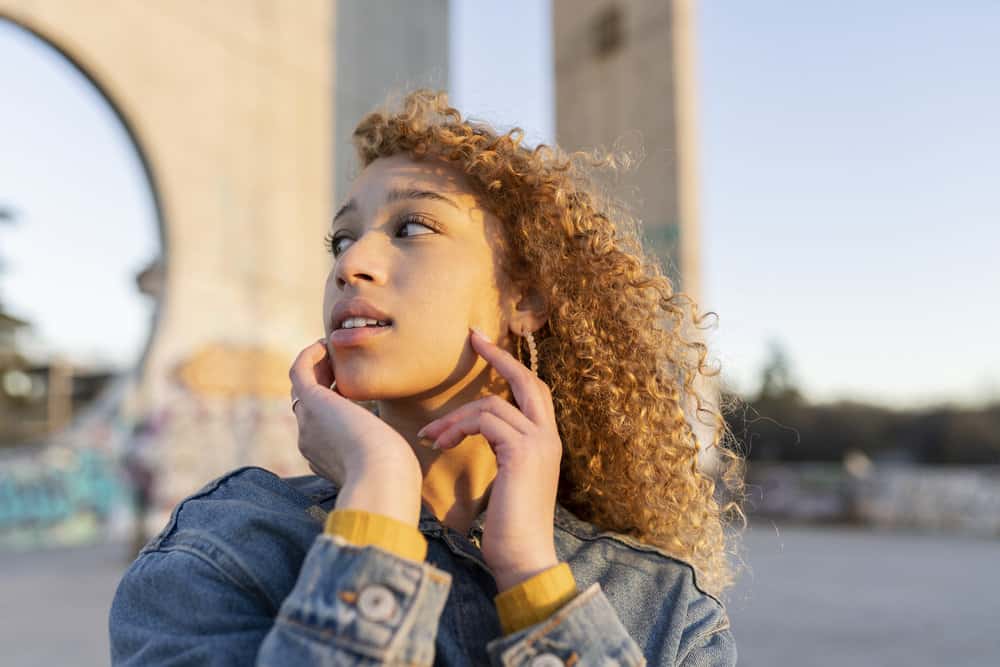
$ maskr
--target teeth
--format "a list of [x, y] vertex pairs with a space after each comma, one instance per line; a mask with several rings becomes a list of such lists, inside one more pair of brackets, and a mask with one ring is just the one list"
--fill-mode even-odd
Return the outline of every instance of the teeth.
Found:
[[388, 326], [388, 321], [372, 319], [371, 318], [353, 317], [354, 318], [349, 318], [344, 321], [341, 326], [342, 329], [355, 328], [375, 325]]

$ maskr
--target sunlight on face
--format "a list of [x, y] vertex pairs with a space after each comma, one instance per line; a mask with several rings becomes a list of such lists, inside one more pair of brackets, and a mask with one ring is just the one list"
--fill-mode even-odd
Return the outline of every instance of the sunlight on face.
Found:
[[[375, 160], [356, 178], [330, 229], [332, 268], [326, 282], [323, 307], [325, 330], [340, 394], [355, 400], [431, 397], [483, 368], [484, 363], [468, 344], [468, 326], [474, 326], [495, 337], [506, 329], [497, 247], [502, 223], [485, 208], [461, 171], [434, 159], [417, 162], [404, 155]], [[389, 328], [346, 347], [331, 341], [331, 315], [336, 303], [354, 297], [365, 297], [393, 321]]]

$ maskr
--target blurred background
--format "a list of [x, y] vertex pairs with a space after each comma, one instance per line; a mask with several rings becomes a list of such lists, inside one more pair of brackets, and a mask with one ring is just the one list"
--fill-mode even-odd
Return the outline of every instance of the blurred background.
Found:
[[329, 263], [321, 240], [356, 168], [348, 137], [358, 118], [388, 96], [419, 85], [447, 89], [459, 110], [502, 128], [523, 127], [529, 144], [634, 150], [643, 161], [616, 186], [641, 220], [645, 240], [677, 287], [717, 316], [705, 337], [722, 376], [706, 390], [731, 407], [726, 418], [748, 458], [744, 572], [728, 601], [742, 665], [986, 665], [1000, 661], [1000, 372], [998, 291], [1000, 110], [1000, 4], [985, 1], [829, 3], [627, 0], [248, 1], [0, 0], [0, 589], [0, 637], [7, 665], [108, 663], [107, 614], [118, 579], [138, 548], [164, 526], [175, 503], [235, 466], [259, 465], [285, 476], [310, 473], [298, 453], [286, 371], [295, 355], [322, 332], [322, 289]]

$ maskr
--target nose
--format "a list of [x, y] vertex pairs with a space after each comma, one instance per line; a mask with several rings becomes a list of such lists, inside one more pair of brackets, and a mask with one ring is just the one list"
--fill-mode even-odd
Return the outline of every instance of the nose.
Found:
[[366, 280], [378, 283], [384, 282], [384, 268], [381, 263], [384, 253], [379, 248], [373, 235], [365, 234], [361, 238], [351, 241], [347, 249], [343, 251], [337, 261], [336, 276], [337, 287], [342, 290], [348, 282], [353, 285], [362, 280]]

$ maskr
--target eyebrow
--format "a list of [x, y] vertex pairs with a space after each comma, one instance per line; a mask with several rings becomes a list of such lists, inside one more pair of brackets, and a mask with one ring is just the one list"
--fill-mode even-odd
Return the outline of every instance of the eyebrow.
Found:
[[[436, 192], [416, 189], [393, 189], [387, 194], [386, 199], [388, 203], [399, 201], [413, 199], [426, 199], [445, 203], [459, 210], [459, 206], [451, 199]], [[333, 219], [334, 224], [340, 218], [350, 212], [358, 210], [356, 200], [352, 198], [338, 210]]]

